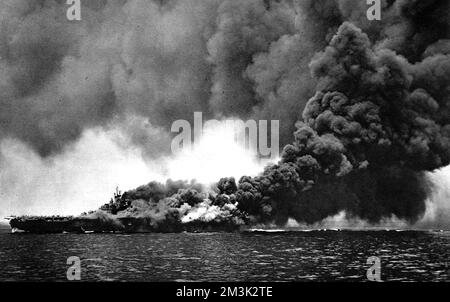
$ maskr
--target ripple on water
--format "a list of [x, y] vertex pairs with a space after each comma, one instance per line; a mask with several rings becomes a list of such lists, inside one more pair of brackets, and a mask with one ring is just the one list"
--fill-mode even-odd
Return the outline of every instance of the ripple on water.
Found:
[[173, 281], [177, 280], [198, 281], [328, 281], [339, 280], [360, 281], [366, 279], [367, 265], [366, 261], [369, 256], [379, 255], [382, 261], [382, 277], [384, 281], [449, 281], [447, 264], [449, 256], [450, 232], [318, 232], [288, 232], [232, 234], [138, 234], [134, 235], [110, 234], [90, 236], [69, 234], [63, 235], [36, 235], [19, 236], [8, 234], [0, 234], [0, 281], [66, 281], [66, 261], [69, 256], [80, 256], [84, 270], [83, 281]]

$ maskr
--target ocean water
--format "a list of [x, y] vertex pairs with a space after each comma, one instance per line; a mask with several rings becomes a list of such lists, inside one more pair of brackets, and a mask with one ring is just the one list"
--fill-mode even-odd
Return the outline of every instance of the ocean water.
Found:
[[343, 281], [367, 281], [368, 257], [377, 256], [381, 261], [381, 280], [386, 281], [449, 281], [450, 232], [394, 231], [314, 231], [307, 232], [227, 233], [195, 234], [132, 234], [128, 235], [114, 234], [66, 234], [44, 235], [0, 233], [0, 281], [67, 281], [68, 257], [75, 256], [81, 258], [81, 281]]

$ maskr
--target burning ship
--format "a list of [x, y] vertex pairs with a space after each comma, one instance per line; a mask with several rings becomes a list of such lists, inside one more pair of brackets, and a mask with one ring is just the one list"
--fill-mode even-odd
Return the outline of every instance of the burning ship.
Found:
[[189, 232], [228, 232], [240, 230], [235, 225], [224, 223], [205, 223], [197, 222], [182, 224], [161, 225], [161, 226], [154, 225], [152, 219], [144, 217], [140, 217], [117, 218], [114, 222], [88, 217], [17, 217], [10, 220], [10, 225], [13, 233], [20, 232], [39, 234], [70, 233], [140, 233], [166, 233]]
[[[177, 195], [186, 197], [190, 196], [191, 201], [179, 205], [180, 207], [169, 206], [168, 202], [173, 200], [165, 199], [156, 203], [151, 201], [158, 190], [174, 190], [179, 187], [197, 186], [193, 183], [169, 181], [164, 185], [155, 182], [124, 194], [117, 189], [109, 204], [105, 204], [98, 211], [94, 211], [77, 216], [24, 216], [8, 218], [13, 233], [33, 233], [38, 234], [61, 233], [167, 233], [190, 232], [230, 232], [239, 230], [243, 223], [236, 218], [238, 211], [231, 206], [228, 212], [219, 212], [224, 210], [206, 201], [199, 202], [203, 196], [193, 189], [179, 189]], [[142, 198], [149, 197], [149, 201], [139, 200], [131, 200], [138, 195]], [[188, 203], [198, 202], [193, 207]]]
[[[367, 22], [366, 14], [359, 5], [340, 5], [338, 1], [298, 1], [296, 10], [277, 0], [260, 10], [261, 1], [224, 1], [214, 18], [220, 21], [212, 32], [205, 48], [193, 54], [208, 52], [208, 72], [211, 76], [211, 92], [201, 103], [206, 105], [203, 111], [215, 113], [213, 117], [235, 116], [258, 119], [265, 116], [285, 121], [281, 136], [284, 147], [279, 163], [267, 166], [257, 177], [244, 176], [237, 183], [231, 177], [220, 180], [215, 191], [211, 192], [197, 184], [169, 181], [165, 184], [153, 183], [116, 196], [98, 211], [77, 217], [19, 217], [9, 220], [12, 228], [35, 233], [60, 232], [159, 232], [223, 230], [234, 230], [251, 225], [273, 223], [282, 227], [290, 217], [301, 223], [311, 224], [344, 211], [350, 216], [373, 222], [394, 216], [408, 222], [414, 222], [424, 215], [433, 187], [427, 175], [450, 164], [450, 56], [449, 1], [416, 1], [388, 1], [382, 22]], [[50, 60], [46, 57], [40, 64], [30, 60], [30, 66], [38, 67], [29, 79], [40, 79], [37, 83], [10, 88], [7, 96], [26, 87], [31, 87], [30, 94], [19, 93], [20, 99], [6, 96], [0, 118], [0, 131], [31, 143], [41, 156], [49, 156], [60, 151], [58, 147], [75, 137], [73, 129], [83, 130], [93, 126], [91, 121], [111, 121], [114, 115], [104, 117], [105, 100], [112, 95], [121, 96], [110, 104], [121, 104], [107, 111], [112, 113], [124, 107], [126, 112], [139, 112], [149, 104], [135, 101], [149, 99], [145, 93], [131, 91], [139, 86], [149, 86], [148, 96], [155, 94], [153, 85], [124, 85], [131, 83], [147, 83], [148, 75], [162, 69], [161, 79], [166, 76], [165, 65], [154, 69], [154, 58], [166, 58], [160, 62], [183, 61], [165, 57], [166, 53], [179, 55], [182, 51], [171, 51], [147, 56], [147, 51], [132, 51], [128, 54], [144, 54], [153, 61], [148, 62], [140, 57], [126, 59], [134, 64], [121, 71], [123, 62], [115, 62], [108, 70], [120, 71], [112, 78], [109, 72], [93, 73], [100, 83], [109, 83], [102, 89], [89, 90], [98, 85], [85, 85], [79, 96], [89, 95], [89, 107], [97, 110], [78, 109], [78, 97], [66, 101], [68, 118], [56, 118], [62, 109], [60, 97], [38, 98], [59, 100], [57, 106], [52, 103], [44, 109], [37, 106], [23, 106], [22, 97], [40, 91], [42, 66], [46, 66]], [[175, 107], [154, 109], [148, 120], [161, 121], [160, 127], [170, 124], [158, 113], [171, 113]], [[203, 92], [204, 77], [182, 76], [187, 82], [177, 83], [176, 87], [191, 87], [195, 78], [200, 78]], [[102, 114], [80, 118], [87, 127], [82, 127], [72, 112]], [[176, 111], [188, 111], [184, 90]], [[92, 59], [75, 64], [75, 74], [81, 74], [78, 66], [92, 66]], [[198, 74], [200, 63], [187, 57], [192, 63], [193, 76]], [[13, 71], [14, 78], [4, 83], [22, 83]], [[180, 39], [189, 42], [185, 47], [193, 47], [192, 38]], [[123, 77], [122, 85], [108, 81]], [[36, 47], [18, 53], [25, 54], [34, 53]], [[110, 57], [122, 58], [123, 49], [119, 49], [118, 55]], [[156, 101], [156, 106], [175, 103]], [[59, 77], [48, 71], [49, 79]], [[287, 17], [298, 10], [300, 16]], [[30, 73], [33, 68], [17, 68]], [[24, 60], [15, 58], [12, 66]], [[170, 66], [176, 75], [178, 66]], [[23, 113], [24, 108], [38, 110]], [[51, 128], [51, 135], [41, 132]], [[39, 57], [33, 55], [26, 59], [34, 60]], [[72, 65], [65, 61], [64, 70]], [[48, 121], [47, 110], [53, 118]], [[116, 40], [107, 36], [104, 41]], [[117, 92], [106, 87], [117, 87]], [[57, 57], [66, 58], [63, 52]], [[173, 85], [164, 85], [173, 90]]]

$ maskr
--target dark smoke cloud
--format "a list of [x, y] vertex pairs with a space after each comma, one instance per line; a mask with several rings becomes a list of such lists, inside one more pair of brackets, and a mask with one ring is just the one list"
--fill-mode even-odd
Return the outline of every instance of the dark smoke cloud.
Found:
[[[210, 69], [207, 59], [205, 31], [212, 21], [210, 13], [216, 5], [214, 1], [170, 1], [166, 4], [154, 1], [91, 1], [82, 4], [82, 22], [69, 22], [66, 18], [66, 1], [3, 1], [1, 5], [2, 23], [0, 34], [1, 72], [1, 92], [0, 135], [18, 138], [26, 142], [43, 156], [49, 156], [62, 151], [69, 144], [77, 140], [84, 130], [97, 126], [123, 125], [124, 131], [139, 130], [136, 123], [129, 124], [137, 115], [149, 121], [145, 124], [166, 131], [175, 119], [192, 119], [194, 111], [208, 111], [207, 104], [210, 92]], [[131, 142], [144, 147], [149, 146], [148, 142], [143, 143], [140, 135], [132, 135]], [[155, 148], [167, 151], [170, 145]]]
[[158, 203], [160, 200], [174, 196], [179, 192], [178, 198], [184, 202], [190, 204], [195, 204], [202, 201], [203, 198], [200, 198], [197, 193], [203, 190], [202, 185], [193, 181], [189, 182], [185, 181], [175, 181], [169, 180], [164, 184], [156, 182], [152, 182], [147, 185], [138, 188], [124, 193], [119, 200], [111, 200], [110, 204], [105, 205], [103, 209], [114, 214], [121, 211], [125, 210], [130, 207], [133, 201], [140, 200], [144, 200], [153, 203]]
[[[300, 26], [295, 27], [298, 13], [291, 1], [225, 1], [221, 0], [157, 1], [132, 0], [128, 1], [91, 1], [83, 3], [82, 22], [67, 22], [65, 1], [40, 1], [31, 3], [22, 0], [3, 2], [0, 45], [2, 70], [1, 77], [2, 89], [0, 123], [0, 135], [18, 138], [29, 144], [41, 155], [47, 157], [64, 151], [66, 146], [78, 140], [83, 131], [93, 127], [122, 127], [130, 142], [141, 147], [149, 155], [156, 156], [169, 150], [167, 137], [172, 122], [178, 119], [192, 120], [194, 111], [202, 111], [205, 118], [221, 118], [234, 117], [281, 120], [282, 143], [287, 143], [295, 121], [305, 103], [297, 99], [307, 99], [313, 88], [313, 82], [307, 71], [307, 63], [317, 49], [308, 41], [313, 35], [302, 37], [297, 34]], [[156, 133], [147, 137], [144, 132]], [[305, 83], [297, 88], [296, 82]]]
[[[240, 1], [221, 0], [157, 1], [127, 0], [117, 1], [91, 1], [83, 4], [83, 22], [68, 22], [65, 17], [65, 1], [2, 1], [2, 27], [0, 41], [2, 72], [1, 77], [2, 89], [0, 123], [2, 136], [17, 137], [28, 143], [44, 157], [62, 151], [67, 144], [77, 140], [85, 129], [97, 126], [123, 125], [124, 131], [130, 134], [130, 142], [142, 147], [147, 154], [158, 154], [168, 151], [168, 130], [173, 121], [179, 119], [192, 120], [194, 111], [202, 111], [205, 118], [237, 117], [260, 119], [279, 119], [281, 123], [281, 142], [286, 145], [307, 101], [314, 91], [315, 80], [310, 74], [307, 66], [315, 53], [325, 47], [343, 21], [350, 21], [364, 31], [378, 48], [390, 48], [413, 62], [418, 61], [437, 42], [444, 48], [448, 33], [448, 1], [383, 1], [383, 22], [369, 22], [366, 17], [367, 5], [360, 0], [316, 1], [267, 1], [262, 0]], [[137, 124], [131, 116], [139, 116], [148, 121]], [[157, 128], [149, 132], [160, 132], [149, 137], [144, 135], [150, 128]]]
[[62, 1], [2, 1], [0, 40], [0, 137], [16, 137], [26, 142], [44, 157], [63, 151], [67, 145], [77, 140], [85, 130], [96, 126], [121, 128], [126, 135], [122, 143], [138, 145], [151, 156], [168, 150], [170, 124], [177, 119], [192, 119], [194, 111], [202, 111], [206, 118], [234, 117], [281, 120], [281, 142], [286, 145], [280, 163], [268, 167], [257, 177], [244, 177], [237, 183], [231, 179], [220, 180], [216, 192], [205, 194], [205, 188], [151, 185], [144, 189], [125, 193], [120, 207], [109, 212], [124, 212], [149, 206], [151, 215], [174, 209], [181, 220], [190, 213], [228, 213], [223, 209], [237, 207], [239, 219], [285, 223], [288, 217], [307, 222], [314, 222], [344, 210], [353, 215], [374, 221], [393, 215], [413, 222], [423, 214], [431, 186], [423, 175], [450, 163], [450, 67], [449, 4], [447, 0], [382, 0], [382, 22], [368, 21], [366, 17], [367, 3], [359, 0], [293, 0], [289, 1], [247, 0], [90, 1], [83, 10], [83, 22], [70, 24], [65, 18], [66, 7]]
[[294, 21], [295, 15], [292, 7], [283, 2], [254, 0], [242, 1], [223, 1], [217, 11], [217, 29], [208, 42], [209, 59], [213, 66], [213, 81], [211, 103], [213, 110], [219, 114], [249, 114], [256, 103], [255, 93], [252, 82], [244, 75], [247, 68], [252, 62], [253, 57], [258, 54], [267, 52], [272, 42], [277, 41], [282, 35], [294, 33]]
[[[422, 172], [435, 170], [450, 163], [450, 141], [448, 117], [443, 118], [441, 112], [448, 112], [448, 93], [430, 86], [414, 80], [424, 69], [410, 63], [403, 57], [388, 49], [375, 50], [367, 35], [351, 23], [343, 23], [327, 48], [313, 59], [310, 66], [313, 75], [317, 80], [317, 93], [308, 103], [303, 113], [303, 120], [297, 124], [294, 144], [285, 147], [282, 162], [276, 166], [270, 167], [258, 178], [242, 178], [240, 186], [243, 204], [251, 206], [247, 210], [254, 214], [264, 216], [268, 208], [272, 211], [268, 217], [281, 216], [286, 222], [288, 215], [302, 221], [313, 222], [335, 214], [344, 209], [355, 215], [374, 221], [393, 214], [400, 218], [412, 221], [418, 219], [425, 209], [425, 200], [431, 190]], [[435, 80], [436, 84], [450, 80], [445, 69], [445, 64], [440, 64], [443, 68]], [[312, 190], [316, 204], [304, 205], [309, 199], [305, 190]], [[328, 176], [342, 177], [335, 186]], [[425, 59], [421, 64], [426, 64], [431, 59]], [[326, 193], [337, 192], [334, 197]], [[448, 63], [449, 57], [441, 58]], [[316, 182], [316, 187], [308, 188]]]

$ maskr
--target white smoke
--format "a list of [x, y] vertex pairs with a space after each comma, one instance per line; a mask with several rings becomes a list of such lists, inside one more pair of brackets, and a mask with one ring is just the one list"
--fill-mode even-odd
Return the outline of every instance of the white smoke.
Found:
[[415, 226], [419, 228], [430, 229], [441, 229], [450, 230], [450, 166], [448, 166], [434, 173], [430, 174], [430, 177], [434, 185], [434, 190], [431, 196], [427, 202], [427, 208], [423, 218]]
[[245, 147], [235, 140], [236, 133], [234, 128], [229, 126], [226, 121], [216, 123], [205, 123], [204, 133], [200, 141], [190, 149], [184, 149], [182, 153], [174, 157], [167, 158], [167, 163], [168, 175], [173, 179], [194, 179], [205, 184], [211, 184], [216, 182], [223, 177], [233, 177], [239, 179], [245, 175], [255, 176], [261, 172], [266, 164], [277, 159], [267, 160], [259, 159], [257, 155], [257, 150], [253, 150]]
[[116, 133], [94, 129], [85, 132], [79, 142], [66, 150], [61, 154], [49, 159], [43, 159], [28, 147], [19, 141], [11, 139], [0, 141], [0, 218], [9, 215], [55, 215], [77, 215], [85, 211], [94, 210], [109, 200], [118, 186], [122, 189], [130, 189], [147, 182], [151, 179], [162, 180], [161, 167], [157, 162], [147, 163], [142, 157], [139, 150], [131, 148], [125, 149], [119, 147], [114, 141]]

